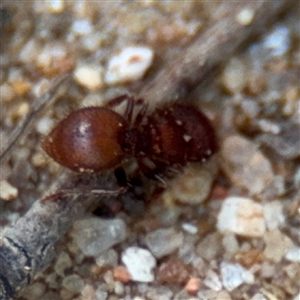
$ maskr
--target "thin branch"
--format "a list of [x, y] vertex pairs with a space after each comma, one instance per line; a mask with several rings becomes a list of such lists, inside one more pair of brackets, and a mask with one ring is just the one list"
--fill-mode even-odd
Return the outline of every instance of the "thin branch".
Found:
[[[103, 199], [104, 195], [88, 194], [80, 192], [80, 188], [85, 191], [88, 186], [93, 190], [118, 190], [117, 185], [112, 173], [98, 175], [90, 184], [83, 178], [67, 173], [58, 179], [52, 194], [37, 200], [30, 210], [12, 226], [5, 231], [0, 241], [0, 263], [1, 267], [0, 280], [0, 300], [7, 300], [18, 290], [28, 285], [35, 274], [49, 263], [53, 255], [54, 245], [72, 224], [77, 219], [86, 211]], [[148, 101], [149, 105], [154, 106], [159, 103], [173, 99], [183, 98], [218, 66], [228, 58], [238, 46], [245, 42], [250, 35], [257, 34], [284, 9], [293, 2], [288, 0], [274, 1], [261, 0], [259, 1], [245, 1], [235, 2], [227, 1], [220, 5], [212, 17], [211, 23], [203, 33], [181, 54], [167, 65], [156, 78], [142, 89], [138, 96]], [[78, 186], [74, 193], [62, 193], [64, 189], [69, 189]], [[247, 26], [241, 16], [242, 12], [249, 16]]]

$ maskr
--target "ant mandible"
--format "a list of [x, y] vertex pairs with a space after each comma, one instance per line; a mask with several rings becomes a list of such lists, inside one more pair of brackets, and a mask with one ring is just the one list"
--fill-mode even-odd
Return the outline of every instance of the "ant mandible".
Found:
[[[98, 172], [119, 166], [124, 158], [132, 156], [136, 158], [139, 167], [143, 173], [154, 177], [165, 169], [176, 165], [183, 166], [188, 162], [197, 161], [204, 161], [217, 151], [217, 145], [214, 130], [206, 116], [197, 108], [190, 104], [170, 103], [155, 109], [152, 114], [146, 115], [147, 106], [142, 99], [136, 99], [127, 95], [122, 95], [110, 100], [105, 107], [88, 107], [79, 109], [72, 112], [65, 118], [58, 123], [42, 143], [42, 147], [50, 157], [63, 166], [78, 172]], [[125, 112], [123, 116], [111, 109], [127, 100]], [[134, 118], [133, 114], [135, 106], [141, 106]]]

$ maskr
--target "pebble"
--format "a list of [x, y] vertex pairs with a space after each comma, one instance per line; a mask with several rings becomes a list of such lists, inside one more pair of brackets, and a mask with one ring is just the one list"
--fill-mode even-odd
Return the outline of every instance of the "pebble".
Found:
[[73, 275], [66, 276], [64, 279], [63, 277], [62, 286], [65, 288], [69, 291], [73, 293], [78, 293], [82, 291], [85, 285], [84, 282], [79, 275], [75, 274], [71, 274]]
[[147, 300], [145, 299], [154, 300], [172, 300], [173, 298], [173, 293], [168, 287], [164, 286], [157, 286], [153, 287], [149, 286], [147, 289], [146, 294], [145, 292], [146, 299], [144, 298], [141, 300]]
[[64, 0], [49, 0], [51, 1], [46, 1], [48, 10], [52, 13], [59, 13], [63, 12], [63, 11], [65, 7], [65, 5]]
[[124, 266], [119, 266], [113, 269], [113, 275], [114, 279], [119, 281], [125, 283], [129, 282], [131, 280], [131, 276], [128, 271]]
[[77, 82], [79, 84], [89, 89], [90, 90], [95, 90], [101, 88], [103, 85], [103, 71], [101, 67], [99, 66], [86, 64], [86, 65], [78, 65], [74, 71], [74, 78]]
[[251, 194], [256, 195], [261, 193], [265, 188], [269, 184], [274, 180], [274, 175], [271, 164], [261, 151], [258, 149], [258, 145], [249, 140], [238, 135], [232, 135], [225, 139], [221, 152], [223, 158], [223, 162], [222, 166], [224, 171], [233, 183], [248, 190]]
[[280, 262], [287, 250], [288, 249], [292, 247], [292, 242], [287, 236], [283, 234], [277, 229], [271, 231], [269, 231], [265, 233], [264, 238], [263, 236], [266, 246], [264, 250], [264, 254], [265, 258], [275, 262]]
[[43, 299], [43, 296], [46, 290], [46, 286], [42, 283], [40, 282], [36, 282], [27, 287], [22, 295], [25, 299], [31, 300], [36, 299], [36, 300], [41, 299]]
[[186, 204], [193, 205], [197, 205], [203, 202], [208, 196], [211, 190], [212, 185], [214, 176], [213, 172], [207, 168], [202, 165], [204, 164], [198, 164], [194, 163], [185, 168], [183, 173], [181, 173], [173, 179], [170, 183], [170, 187], [166, 190], [162, 196], [163, 201], [166, 203], [172, 202], [172, 199], [175, 199], [181, 203]]
[[206, 274], [206, 276], [204, 280], [203, 279], [203, 284], [215, 291], [221, 291], [222, 287], [222, 284], [220, 280], [218, 275], [213, 271], [209, 269]]
[[235, 263], [222, 262], [220, 266], [221, 270], [222, 283], [224, 287], [225, 287], [228, 292], [232, 291], [239, 286], [244, 283], [253, 284], [254, 282], [254, 278], [253, 274], [239, 264]]
[[51, 118], [47, 117], [43, 117], [37, 122], [36, 127], [37, 132], [38, 132], [42, 135], [46, 135], [50, 130], [53, 126], [54, 124], [54, 120]]
[[290, 47], [290, 42], [291, 44], [290, 37], [289, 28], [285, 26], [281, 25], [278, 25], [264, 38], [263, 43], [263, 47], [264, 47], [270, 51], [270, 55], [275, 56], [281, 56], [285, 54], [288, 50]]
[[0, 180], [0, 199], [2, 200], [9, 201], [15, 199], [18, 195], [18, 189], [16, 188], [7, 181], [5, 180]]
[[182, 245], [183, 239], [183, 235], [172, 228], [167, 228], [169, 229], [159, 229], [150, 233], [147, 234], [145, 238], [145, 242], [147, 246], [152, 253], [156, 258], [161, 258], [172, 253]]
[[110, 58], [105, 75], [105, 82], [111, 85], [134, 81], [141, 79], [151, 65], [153, 60], [153, 50], [147, 47], [135, 46], [137, 47], [127, 47], [123, 49], [119, 54]]
[[254, 11], [248, 7], [244, 7], [246, 8], [241, 9], [236, 16], [236, 21], [241, 24], [245, 26], [251, 24], [254, 16]]
[[219, 213], [217, 226], [220, 232], [231, 232], [239, 235], [251, 237], [260, 237], [264, 235], [266, 230], [266, 226], [264, 218], [263, 209], [262, 205], [253, 201], [252, 199], [231, 196], [226, 199], [222, 204], [221, 210]]
[[247, 81], [247, 73], [246, 71], [247, 69], [242, 60], [241, 60], [237, 58], [232, 58], [226, 66], [224, 70], [221, 78], [223, 86], [229, 91], [229, 92], [234, 93], [241, 91], [245, 85]]
[[72, 31], [77, 35], [86, 35], [92, 32], [93, 30], [93, 29], [92, 25], [88, 19], [75, 19], [71, 27]]
[[86, 284], [82, 290], [81, 293], [82, 300], [99, 300], [96, 297], [96, 295], [95, 290], [93, 286], [89, 284]]
[[267, 300], [264, 296], [264, 295], [260, 293], [256, 293], [250, 300]]
[[270, 230], [276, 229], [282, 225], [284, 225], [285, 219], [285, 217], [283, 211], [283, 206], [282, 202], [281, 202], [277, 200], [277, 201], [268, 202], [263, 205], [264, 218], [266, 222], [267, 228]]
[[286, 251], [284, 256], [285, 258], [286, 259], [290, 261], [300, 263], [300, 247], [299, 247], [294, 246], [290, 248]]
[[71, 259], [69, 255], [65, 252], [64, 251], [60, 253], [58, 258], [54, 266], [54, 269], [58, 276], [64, 277], [66, 269], [71, 268], [73, 264]]
[[113, 249], [108, 249], [110, 250], [106, 251], [100, 255], [101, 256], [96, 257], [96, 263], [99, 267], [112, 266], [117, 266], [118, 260], [118, 256], [117, 252]]
[[146, 282], [152, 282], [154, 279], [153, 269], [156, 265], [156, 260], [153, 256], [148, 250], [141, 248], [132, 246], [128, 248], [123, 252], [121, 257], [122, 261], [130, 274], [133, 281]]
[[196, 248], [196, 251], [199, 256], [207, 261], [211, 261], [215, 259], [220, 253], [221, 255], [222, 247], [221, 242], [221, 238], [220, 234], [217, 232], [208, 235], [203, 239], [200, 241]]
[[188, 281], [186, 285], [185, 286], [185, 290], [190, 294], [195, 294], [199, 289], [201, 283], [201, 279], [196, 277], [191, 277]]
[[158, 283], [163, 284], [168, 283], [172, 284], [181, 285], [186, 284], [188, 280], [190, 277], [191, 271], [191, 267], [182, 260], [178, 258], [170, 258], [170, 259], [164, 262], [159, 266], [157, 271], [156, 274], [156, 279]]
[[119, 219], [103, 220], [99, 218], [93, 217], [88, 219], [79, 220], [74, 223], [73, 230], [71, 234], [73, 238], [83, 253], [87, 256], [98, 256], [104, 251], [121, 242], [126, 238], [127, 234], [126, 230], [126, 226], [123, 220]]
[[0, 85], [0, 96], [1, 94], [0, 101], [1, 103], [5, 102], [9, 102], [9, 101], [13, 100], [15, 95], [13, 90], [11, 86], [7, 83], [2, 83], [4, 84]]
[[194, 235], [197, 234], [198, 230], [197, 226], [196, 226], [193, 224], [184, 222], [183, 224], [182, 222], [182, 226], [181, 224], [183, 230], [190, 234]]

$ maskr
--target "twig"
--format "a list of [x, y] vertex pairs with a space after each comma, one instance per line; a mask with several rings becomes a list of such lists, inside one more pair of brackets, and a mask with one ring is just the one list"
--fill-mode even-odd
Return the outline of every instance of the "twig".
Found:
[[[207, 27], [194, 41], [185, 51], [173, 59], [170, 59], [161, 72], [147, 85], [139, 92], [139, 97], [144, 98], [152, 108], [162, 102], [179, 99], [184, 99], [194, 88], [213, 74], [216, 68], [227, 59], [237, 48], [248, 40], [250, 36], [255, 36], [265, 31], [268, 24], [277, 17], [279, 13], [296, 3], [296, 1], [284, 0], [279, 1], [257, 0], [242, 1], [225, 1], [219, 5], [217, 9], [212, 16], [211, 20]], [[243, 14], [248, 16], [248, 21], [242, 18]]]
[[[178, 57], [173, 59], [155, 79], [142, 89], [139, 95], [152, 105], [173, 99], [183, 98], [218, 66], [227, 59], [234, 50], [253, 34], [257, 34], [285, 8], [292, 2], [288, 0], [276, 1], [259, 0], [261, 1], [254, 1], [226, 2], [219, 6], [212, 18], [211, 23], [205, 31]], [[52, 257], [54, 245], [64, 232], [70, 227], [74, 220], [78, 219], [91, 206], [100, 201], [103, 195], [75, 193], [60, 194], [62, 189], [69, 189], [73, 186], [84, 187], [91, 186], [68, 173], [61, 178], [59, 183], [54, 190], [52, 201], [37, 201], [24, 217], [20, 218], [17, 223], [5, 231], [0, 242], [0, 263], [1, 267], [0, 282], [0, 300], [8, 299], [19, 289], [26, 286], [37, 272], [49, 263]], [[113, 190], [117, 186], [112, 174], [101, 174], [91, 185], [93, 190]], [[240, 17], [242, 12], [247, 13], [250, 18], [247, 25]]]

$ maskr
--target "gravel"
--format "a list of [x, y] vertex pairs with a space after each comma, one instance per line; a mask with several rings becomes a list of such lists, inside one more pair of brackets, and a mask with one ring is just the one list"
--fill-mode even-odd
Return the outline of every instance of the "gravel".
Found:
[[[166, 188], [161, 194], [150, 181], [136, 188], [139, 199], [145, 194], [150, 195], [146, 202], [125, 199], [124, 209], [118, 210], [118, 205], [113, 201], [114, 217], [107, 218], [85, 215], [83, 219], [77, 221], [56, 246], [56, 257], [46, 269], [41, 271], [29, 286], [17, 294], [15, 299], [24, 300], [98, 299], [109, 300], [188, 300], [212, 299], [225, 300], [300, 300], [299, 281], [300, 244], [299, 225], [300, 150], [299, 25], [299, 11], [295, 11], [266, 28], [265, 34], [259, 39], [249, 41], [240, 53], [235, 53], [214, 76], [209, 85], [193, 92], [192, 98], [211, 119], [219, 140], [220, 150], [214, 161], [203, 164], [191, 164], [171, 180], [166, 180]], [[104, 100], [127, 92], [138, 93], [144, 85], [179, 54], [212, 22], [211, 16], [218, 8], [219, 3], [200, 1], [142, 1], [131, 3], [116, 2], [56, 1], [31, 1], [17, 4], [4, 1], [0, 8], [2, 42], [0, 56], [0, 136], [2, 149], [13, 130], [32, 105], [32, 97], [43, 93], [53, 78], [69, 72], [73, 79], [64, 94], [38, 116], [33, 129], [10, 154], [9, 161], [1, 165], [0, 178], [0, 225], [1, 231], [14, 222], [30, 208], [33, 201], [46, 191], [62, 170], [45, 156], [39, 145], [43, 137], [55, 122], [77, 107], [102, 105]], [[245, 8], [237, 14], [236, 21], [247, 26], [253, 21], [252, 9]]]

